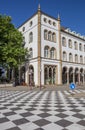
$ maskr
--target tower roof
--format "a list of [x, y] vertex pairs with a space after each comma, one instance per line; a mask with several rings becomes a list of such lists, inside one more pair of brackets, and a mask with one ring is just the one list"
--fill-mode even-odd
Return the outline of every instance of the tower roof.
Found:
[[40, 3], [38, 6], [38, 10], [40, 10]]

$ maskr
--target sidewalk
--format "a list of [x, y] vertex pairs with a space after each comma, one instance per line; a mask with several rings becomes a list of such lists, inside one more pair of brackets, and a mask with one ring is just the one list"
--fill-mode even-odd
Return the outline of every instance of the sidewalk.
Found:
[[[61, 91], [70, 90], [70, 89], [69, 85], [55, 86], [51, 86], [41, 87], [41, 89], [38, 87], [33, 87], [23, 86], [19, 86], [13, 87], [12, 85], [10, 86], [5, 85], [1, 86], [0, 84], [0, 90], [4, 90], [17, 91], [28, 91], [33, 90], [38, 91], [42, 90], [53, 91], [51, 90], [57, 91]], [[84, 89], [85, 91], [85, 85], [81, 86], [76, 86], [75, 90], [82, 89]]]

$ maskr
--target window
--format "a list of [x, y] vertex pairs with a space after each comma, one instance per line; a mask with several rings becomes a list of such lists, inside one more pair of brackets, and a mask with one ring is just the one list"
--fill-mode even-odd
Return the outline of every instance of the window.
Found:
[[57, 23], [53, 22], [53, 26], [56, 26], [56, 24]]
[[66, 46], [66, 38], [64, 37], [62, 37], [62, 46]]
[[66, 61], [67, 60], [67, 56], [66, 52], [63, 52], [63, 61]]
[[47, 40], [48, 38], [48, 31], [46, 30], [44, 30], [44, 39]]
[[45, 18], [44, 17], [44, 22], [47, 23], [47, 19]]
[[68, 41], [68, 47], [71, 48], [72, 48], [72, 40], [70, 38]]
[[85, 63], [85, 56], [84, 58], [84, 65]]
[[79, 55], [75, 54], [75, 62], [78, 63], [78, 56]]
[[23, 37], [23, 41], [22, 46], [24, 47], [26, 43], [25, 41], [25, 37]]
[[80, 63], [83, 63], [83, 56], [80, 56]]
[[55, 48], [51, 48], [50, 53], [50, 58], [53, 59], [55, 58]]
[[33, 42], [33, 34], [34, 33], [30, 32], [29, 37], [29, 43]]
[[72, 62], [73, 60], [72, 53], [69, 53], [69, 61]]
[[33, 51], [31, 47], [29, 50], [29, 58], [33, 58]]
[[85, 51], [85, 44], [84, 46], [84, 53]]
[[79, 46], [79, 50], [82, 51], [82, 44], [80, 42]]
[[25, 27], [23, 27], [22, 29], [23, 33], [25, 31]]
[[34, 22], [30, 21], [29, 26], [31, 27], [33, 23]]
[[48, 40], [51, 41], [52, 39], [52, 35], [51, 31], [49, 32], [48, 33]]
[[52, 41], [55, 42], [56, 42], [56, 34], [54, 32], [52, 35]]
[[74, 43], [74, 49], [77, 50], [78, 50], [78, 45], [76, 41]]
[[48, 22], [51, 26], [52, 23], [50, 19]]
[[45, 58], [49, 58], [49, 47], [47, 45], [44, 49], [44, 56]]

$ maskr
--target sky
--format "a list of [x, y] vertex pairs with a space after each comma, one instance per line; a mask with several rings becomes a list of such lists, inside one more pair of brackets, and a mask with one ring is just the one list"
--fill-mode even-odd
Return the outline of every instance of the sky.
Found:
[[0, 0], [0, 14], [5, 15], [3, 14], [8, 15], [12, 17], [12, 23], [16, 26], [14, 27], [18, 27], [34, 14], [37, 10], [38, 9], [38, 5], [40, 2], [41, 10], [44, 12], [49, 15], [55, 17], [53, 18], [57, 18], [59, 13], [61, 20], [61, 24], [62, 26], [70, 28], [73, 31], [77, 31], [75, 32], [82, 34], [80, 35], [85, 35], [85, 0]]

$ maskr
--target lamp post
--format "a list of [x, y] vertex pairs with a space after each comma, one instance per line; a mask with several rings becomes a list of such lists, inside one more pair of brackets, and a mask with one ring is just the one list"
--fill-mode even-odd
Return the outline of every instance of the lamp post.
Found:
[[40, 68], [40, 91], [41, 89], [41, 72], [42, 70]]
[[29, 72], [29, 76], [30, 78], [29, 77], [30, 83], [30, 90], [32, 90], [32, 69], [31, 68]]
[[[28, 71], [29, 61], [29, 55], [28, 53], [25, 57], [25, 65], [24, 63], [25, 67], [25, 76], [26, 74], [26, 70], [28, 75]], [[28, 84], [28, 80], [25, 79], [27, 82]], [[26, 79], [26, 76], [25, 77]]]

